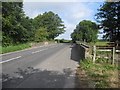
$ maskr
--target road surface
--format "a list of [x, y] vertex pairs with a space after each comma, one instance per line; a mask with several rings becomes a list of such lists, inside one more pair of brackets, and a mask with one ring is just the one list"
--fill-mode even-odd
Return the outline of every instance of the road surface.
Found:
[[76, 83], [75, 76], [75, 69], [77, 68], [79, 61], [79, 54], [75, 45], [71, 46], [70, 44], [53, 44], [45, 46], [39, 47], [38, 47], [26, 50], [23, 50], [19, 52], [16, 52], [2, 55], [2, 60], [0, 63], [1, 65], [2, 63], [2, 88], [75, 88], [76, 85], [74, 84]]

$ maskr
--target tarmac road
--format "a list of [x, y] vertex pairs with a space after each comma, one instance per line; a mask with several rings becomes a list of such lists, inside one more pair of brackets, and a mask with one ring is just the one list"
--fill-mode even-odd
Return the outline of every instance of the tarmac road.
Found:
[[0, 63], [1, 65], [2, 63], [2, 88], [75, 88], [75, 81], [76, 83], [75, 76], [75, 69], [77, 68], [79, 61], [79, 53], [75, 45], [65, 44], [50, 44], [52, 45], [42, 46], [30, 49], [12, 53], [2, 55], [2, 60]]

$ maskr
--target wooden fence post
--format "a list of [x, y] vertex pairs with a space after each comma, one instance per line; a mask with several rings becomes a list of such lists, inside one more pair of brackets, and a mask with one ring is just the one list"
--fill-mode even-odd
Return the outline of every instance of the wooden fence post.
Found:
[[95, 63], [96, 55], [96, 46], [94, 44], [93, 49], [93, 63]]
[[114, 66], [115, 60], [115, 47], [113, 47], [112, 54], [112, 63]]

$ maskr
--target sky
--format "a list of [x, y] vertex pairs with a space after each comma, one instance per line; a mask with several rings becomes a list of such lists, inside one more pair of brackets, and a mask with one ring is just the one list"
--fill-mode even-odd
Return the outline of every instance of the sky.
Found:
[[[95, 18], [94, 16], [97, 12], [97, 8], [98, 10], [99, 6], [103, 4], [103, 0], [99, 0], [99, 3], [98, 0], [94, 0], [88, 1], [90, 0], [43, 0], [45, 1], [41, 0], [40, 1], [38, 0], [24, 0], [23, 5], [23, 9], [25, 12], [25, 14], [31, 18], [33, 18], [37, 16], [38, 14], [42, 14], [42, 13], [50, 11], [54, 12], [54, 13], [59, 15], [59, 16], [62, 20], [64, 23], [66, 28], [65, 29], [66, 32], [65, 33], [58, 36], [57, 39], [67, 39], [71, 40], [70, 34], [73, 32], [76, 27], [76, 26], [80, 21], [85, 20], [90, 20], [94, 22], [96, 22], [94, 18]], [[99, 38], [103, 37], [101, 36], [103, 35], [99, 35]]]

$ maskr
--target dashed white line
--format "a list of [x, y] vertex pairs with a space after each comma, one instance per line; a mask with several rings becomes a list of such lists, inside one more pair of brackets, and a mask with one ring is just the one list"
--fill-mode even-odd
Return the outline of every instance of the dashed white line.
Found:
[[47, 50], [47, 49], [48, 48], [44, 49], [32, 52], [32, 54], [34, 54], [42, 51]]
[[21, 58], [21, 56], [20, 56], [6, 60], [0, 62], [0, 64], [8, 62], [16, 59]]
[[[0, 62], [0, 64], [2, 64], [13, 60], [21, 58], [23, 56], [20, 56], [6, 60]], [[47, 48], [45, 49], [44, 49], [37, 51], [31, 53], [33, 54], [49, 49]], [[50, 47], [48, 48], [53, 48], [58, 46], [54, 46], [54, 43], [53, 45], [49, 45], [49, 46], [53, 46], [54, 47]], [[26, 51], [24, 50], [20, 50], [22, 51]], [[15, 51], [17, 52], [21, 52], [19, 51]], [[11, 52], [11, 53], [15, 53], [15, 52]], [[8, 54], [10, 54], [9, 52]], [[5, 55], [4, 53], [3, 55]], [[1, 56], [1, 55], [0, 54], [0, 56]]]

